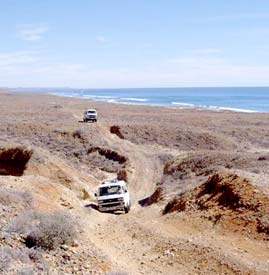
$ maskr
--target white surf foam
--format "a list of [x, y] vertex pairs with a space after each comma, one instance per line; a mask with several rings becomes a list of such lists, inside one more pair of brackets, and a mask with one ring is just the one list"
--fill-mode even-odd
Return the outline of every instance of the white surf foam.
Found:
[[222, 111], [231, 111], [236, 112], [251, 113], [258, 113], [258, 111], [246, 109], [235, 108], [227, 107], [210, 106], [209, 106], [208, 109], [212, 109]]
[[175, 105], [187, 107], [195, 107], [195, 105], [190, 103], [176, 102], [172, 102], [172, 105]]
[[143, 102], [147, 102], [148, 100], [149, 99], [143, 98], [137, 98], [129, 97], [131, 98], [128, 97], [126, 98], [119, 98], [122, 100], [132, 101]]

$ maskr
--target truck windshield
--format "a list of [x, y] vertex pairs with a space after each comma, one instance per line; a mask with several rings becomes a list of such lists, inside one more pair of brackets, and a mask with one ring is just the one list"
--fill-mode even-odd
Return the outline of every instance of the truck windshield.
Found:
[[95, 111], [88, 111], [89, 114], [95, 114], [97, 112]]
[[121, 186], [109, 186], [107, 187], [103, 187], [99, 188], [99, 196], [104, 196], [118, 194], [122, 194], [122, 191]]

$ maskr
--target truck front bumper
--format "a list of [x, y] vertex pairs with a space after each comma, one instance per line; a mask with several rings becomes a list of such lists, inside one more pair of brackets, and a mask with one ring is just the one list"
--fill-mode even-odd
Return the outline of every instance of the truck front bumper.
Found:
[[119, 204], [115, 205], [116, 204], [109, 205], [107, 204], [99, 205], [99, 211], [103, 212], [108, 211], [113, 211], [122, 210], [123, 212], [124, 208], [124, 203]]

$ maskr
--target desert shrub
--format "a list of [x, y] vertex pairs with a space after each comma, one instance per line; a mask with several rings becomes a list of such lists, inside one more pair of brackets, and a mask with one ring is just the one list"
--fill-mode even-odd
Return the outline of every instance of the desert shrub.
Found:
[[50, 250], [55, 249], [61, 245], [65, 244], [69, 245], [72, 244], [78, 233], [77, 226], [77, 222], [75, 218], [69, 214], [65, 212], [56, 212], [51, 214], [43, 214], [40, 219], [38, 223], [34, 226], [28, 235], [26, 236], [25, 241], [26, 246], [30, 248], [33, 247], [40, 247], [44, 249]]
[[14, 232], [22, 234], [27, 234], [33, 230], [40, 221], [44, 219], [46, 214], [42, 212], [31, 210], [27, 211], [26, 211], [20, 214], [14, 219], [13, 219], [11, 223], [7, 229], [7, 231], [12, 232]]
[[26, 207], [31, 205], [32, 201], [32, 196], [31, 192], [27, 191], [23, 192], [14, 190], [7, 189], [5, 188], [1, 188], [0, 191], [0, 203], [3, 205], [7, 205], [7, 206], [15, 204], [18, 205], [22, 205]]
[[0, 272], [1, 274], [5, 272], [9, 267], [11, 263], [12, 259], [11, 255], [10, 254], [6, 249], [2, 248], [0, 250]]
[[82, 200], [86, 200], [90, 198], [90, 196], [88, 192], [83, 188], [81, 191], [82, 193], [82, 197], [81, 195]]
[[28, 254], [28, 250], [26, 249], [22, 249], [22, 250], [14, 248], [4, 247], [2, 248], [0, 248], [0, 273], [2, 274], [9, 269], [12, 264], [13, 266], [14, 261], [27, 262], [29, 259]]
[[26, 267], [28, 268], [24, 268], [18, 271], [17, 274], [18, 275], [35, 275], [36, 274], [34, 270], [32, 268]]
[[47, 263], [44, 259], [41, 251], [26, 248], [20, 249], [16, 248], [4, 247], [0, 249], [0, 274], [13, 274], [28, 275], [37, 274], [37, 269], [39, 275], [41, 270], [43, 274], [49, 274], [49, 267]]

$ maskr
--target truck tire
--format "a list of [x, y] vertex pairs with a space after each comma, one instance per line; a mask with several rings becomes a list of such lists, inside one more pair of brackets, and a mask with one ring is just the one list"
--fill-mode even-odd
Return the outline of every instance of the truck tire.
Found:
[[124, 210], [126, 214], [130, 211], [130, 205], [129, 205], [125, 207], [124, 206]]

